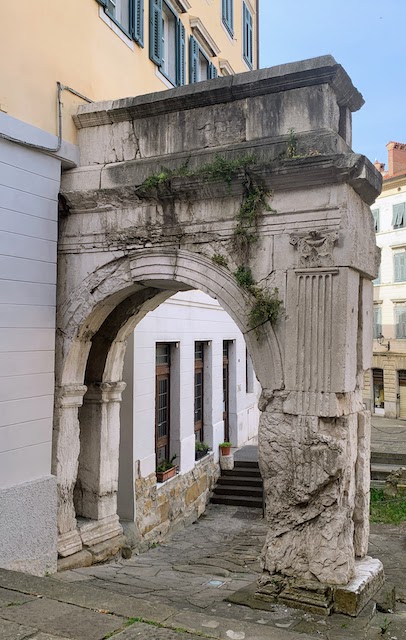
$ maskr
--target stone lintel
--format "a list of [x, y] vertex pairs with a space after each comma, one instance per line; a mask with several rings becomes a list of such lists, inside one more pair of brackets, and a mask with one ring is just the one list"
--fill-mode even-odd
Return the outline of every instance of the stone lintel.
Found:
[[77, 553], [82, 550], [82, 541], [78, 532], [76, 528], [73, 530], [59, 535], [57, 545], [58, 555], [62, 557], [67, 557]]
[[306, 60], [248, 72], [204, 82], [186, 85], [175, 89], [133, 97], [84, 105], [79, 108], [74, 119], [77, 129], [108, 124], [197, 108], [263, 95], [323, 84], [329, 84], [336, 93], [337, 102], [340, 107], [346, 107], [351, 111], [358, 111], [364, 103], [362, 96], [354, 86], [342, 66], [338, 64], [332, 56], [327, 55]]
[[98, 520], [90, 520], [78, 518], [78, 528], [83, 545], [87, 547], [92, 547], [107, 540], [115, 538], [123, 533], [117, 514]]

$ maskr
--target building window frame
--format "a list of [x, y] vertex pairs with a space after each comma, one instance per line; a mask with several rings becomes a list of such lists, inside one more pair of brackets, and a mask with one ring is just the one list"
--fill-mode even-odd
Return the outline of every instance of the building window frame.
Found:
[[406, 282], [406, 250], [404, 249], [393, 252], [393, 257], [394, 277], [393, 280], [395, 282]]
[[393, 204], [392, 208], [393, 214], [392, 221], [393, 229], [405, 228], [406, 224], [406, 202], [400, 202], [402, 203]]
[[234, 37], [234, 0], [222, 0], [222, 23], [231, 37]]
[[[144, 47], [144, 0], [97, 0], [98, 4], [103, 8], [106, 15], [128, 38], [136, 42], [139, 46]], [[128, 29], [116, 16], [116, 8], [118, 4], [121, 6], [128, 2]]]
[[[172, 86], [183, 86], [186, 82], [186, 33], [185, 28], [181, 21], [179, 14], [169, 1], [165, 0], [149, 0], [150, 12], [149, 21], [150, 25], [149, 34], [149, 57], [156, 65], [159, 71]], [[166, 51], [168, 55], [166, 60], [164, 56], [164, 51], [166, 43], [165, 38], [165, 33], [166, 29], [164, 16], [165, 14], [170, 20], [173, 16], [174, 24], [174, 42], [167, 47]], [[170, 65], [174, 67], [172, 76], [169, 72], [169, 55], [171, 54], [175, 56]]]
[[205, 346], [204, 342], [200, 341], [196, 341], [194, 345], [194, 430], [196, 442], [204, 442], [204, 400], [205, 396], [204, 387], [204, 372], [205, 360], [204, 356]]
[[[155, 409], [155, 444], [156, 466], [158, 466], [165, 460], [170, 460], [171, 403], [171, 359], [172, 343], [157, 342], [155, 350], [155, 384], [156, 388]], [[163, 456], [159, 451], [164, 450]]]
[[379, 233], [380, 229], [380, 212], [379, 208], [370, 209], [373, 216], [374, 223], [374, 227], [375, 233]]
[[395, 329], [395, 333], [396, 339], [406, 339], [406, 302], [402, 302], [404, 303], [399, 303], [394, 305], [394, 313]]
[[242, 26], [243, 34], [243, 58], [249, 69], [253, 70], [253, 17], [252, 13], [247, 4], [243, 0], [243, 16], [242, 18], [243, 22]]
[[382, 335], [382, 308], [381, 304], [374, 304], [373, 309], [373, 339], [377, 339], [378, 337]]
[[[218, 77], [218, 71], [215, 65], [210, 60], [210, 56], [195, 37], [191, 34], [189, 42], [189, 82], [190, 84], [213, 79]], [[201, 58], [204, 58], [207, 65], [207, 78], [202, 78], [200, 73], [201, 65]]]

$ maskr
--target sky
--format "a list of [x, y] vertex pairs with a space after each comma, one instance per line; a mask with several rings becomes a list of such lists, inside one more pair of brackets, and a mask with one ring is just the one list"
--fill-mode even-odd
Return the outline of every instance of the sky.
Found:
[[375, 159], [387, 163], [386, 144], [390, 141], [406, 142], [406, 0], [260, 0], [260, 67], [266, 67], [323, 55], [330, 54], [342, 65], [365, 100], [365, 105], [353, 115], [353, 148], [355, 152], [365, 154], [373, 163]]

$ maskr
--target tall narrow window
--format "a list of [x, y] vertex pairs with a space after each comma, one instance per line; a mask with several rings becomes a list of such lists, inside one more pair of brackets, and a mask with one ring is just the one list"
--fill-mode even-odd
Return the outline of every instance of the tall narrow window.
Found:
[[185, 48], [185, 29], [179, 18], [168, 4], [163, 0], [150, 0], [150, 59], [158, 66], [160, 70], [174, 86], [179, 86], [185, 84], [185, 63], [186, 59]]
[[404, 202], [393, 205], [393, 216], [392, 223], [394, 228], [401, 228], [406, 226], [406, 203]]
[[233, 36], [234, 30], [233, 4], [234, 0], [222, 0], [222, 21], [227, 30], [231, 36]]
[[246, 351], [246, 393], [253, 393], [254, 389], [254, 373], [252, 360], [250, 355], [249, 354], [247, 348]]
[[195, 357], [194, 366], [195, 370], [194, 375], [194, 428], [196, 441], [203, 442], [204, 440], [203, 425], [203, 413], [204, 391], [204, 346], [203, 342], [195, 342]]
[[249, 68], [253, 69], [253, 20], [252, 15], [244, 1], [243, 4], [243, 57]]
[[400, 251], [395, 253], [394, 254], [394, 282], [401, 282], [406, 281], [406, 251]]
[[373, 338], [376, 339], [380, 336], [382, 335], [382, 309], [380, 305], [374, 305], [373, 314]]
[[375, 232], [379, 232], [380, 231], [379, 224], [379, 209], [372, 209], [371, 211], [373, 216], [374, 222], [374, 228]]
[[160, 343], [156, 345], [156, 425], [155, 430], [156, 460], [157, 466], [165, 460], [169, 460], [170, 456], [169, 446], [170, 424], [170, 354], [171, 349], [169, 343]]
[[225, 441], [229, 441], [230, 436], [229, 419], [229, 349], [230, 341], [223, 341], [223, 411], [224, 433], [224, 437]]
[[406, 339], [406, 305], [402, 304], [395, 304], [395, 320], [396, 334], [396, 338], [401, 339]]

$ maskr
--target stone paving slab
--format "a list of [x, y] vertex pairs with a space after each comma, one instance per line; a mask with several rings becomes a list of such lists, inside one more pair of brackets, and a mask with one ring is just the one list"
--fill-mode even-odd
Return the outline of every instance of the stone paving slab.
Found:
[[164, 628], [159, 628], [143, 623], [135, 623], [114, 637], [114, 640], [201, 640], [201, 636], [194, 635]]
[[0, 619], [31, 626], [40, 631], [76, 640], [102, 640], [107, 634], [123, 629], [123, 618], [112, 615], [100, 613], [72, 605], [44, 598], [39, 598], [34, 601], [1, 610]]
[[0, 588], [0, 608], [4, 607], [8, 607], [18, 605], [36, 599], [32, 596], [24, 594], [14, 591], [8, 589]]

